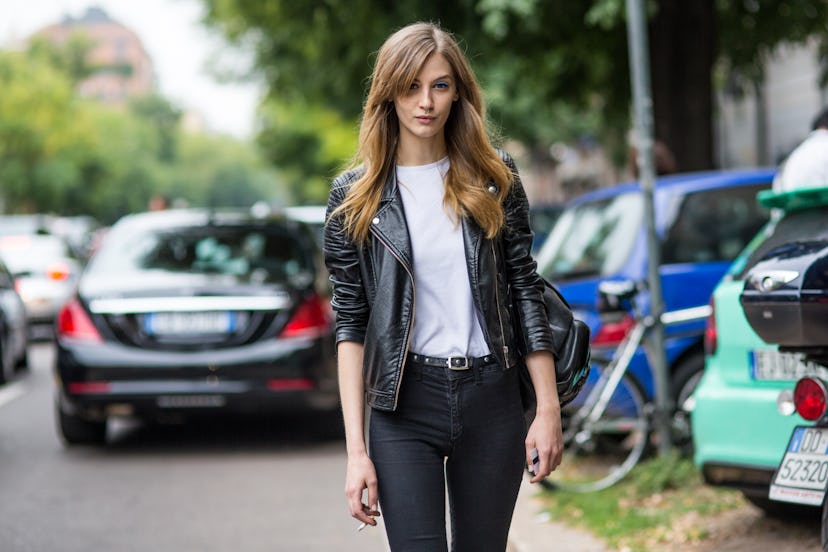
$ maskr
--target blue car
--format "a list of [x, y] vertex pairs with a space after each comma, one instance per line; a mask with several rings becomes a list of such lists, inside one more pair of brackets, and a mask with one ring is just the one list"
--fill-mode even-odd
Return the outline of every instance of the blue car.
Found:
[[[656, 229], [660, 242], [662, 288], [666, 312], [709, 304], [712, 291], [734, 259], [768, 219], [769, 212], [756, 203], [756, 192], [770, 187], [775, 171], [770, 168], [670, 175], [656, 180], [654, 195]], [[615, 348], [633, 325], [633, 318], [626, 316], [602, 322], [597, 310], [597, 285], [604, 280], [647, 281], [648, 267], [643, 195], [637, 183], [628, 183], [584, 194], [568, 204], [536, 257], [541, 274], [556, 284], [576, 313], [592, 329], [594, 357], [604, 356]], [[667, 361], [671, 376], [671, 391], [676, 405], [683, 405], [692, 392], [704, 369], [704, 320], [665, 327]], [[654, 395], [653, 378], [645, 355], [641, 349], [629, 367], [650, 398]], [[638, 296], [640, 311], [649, 312], [649, 295], [646, 290]]]

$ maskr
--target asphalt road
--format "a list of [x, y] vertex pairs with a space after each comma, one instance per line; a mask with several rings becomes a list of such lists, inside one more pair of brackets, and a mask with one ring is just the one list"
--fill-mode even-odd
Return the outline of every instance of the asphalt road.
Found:
[[0, 387], [0, 550], [4, 552], [185, 551], [385, 551], [385, 541], [380, 529], [356, 532], [357, 523], [347, 515], [342, 491], [345, 459], [339, 419], [319, 417], [273, 417], [266, 420], [205, 421], [183, 425], [145, 426], [111, 423], [108, 446], [96, 448], [64, 448], [54, 427], [52, 377], [53, 347], [49, 344], [36, 344], [30, 352], [32, 368], [10, 385]]

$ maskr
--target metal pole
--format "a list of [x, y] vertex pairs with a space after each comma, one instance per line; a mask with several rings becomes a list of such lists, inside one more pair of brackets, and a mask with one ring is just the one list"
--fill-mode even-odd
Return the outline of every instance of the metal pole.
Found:
[[642, 0], [626, 0], [628, 41], [635, 120], [635, 133], [636, 160], [644, 203], [648, 253], [648, 277], [650, 297], [650, 309], [654, 324], [648, 338], [647, 352], [655, 383], [655, 421], [660, 454], [663, 455], [670, 451], [672, 444], [670, 425], [670, 417], [672, 410], [669, 381], [667, 370], [664, 343], [664, 330], [660, 317], [664, 310], [660, 274], [660, 247], [655, 228], [655, 215], [653, 196], [654, 182], [652, 101], [651, 95], [647, 29]]

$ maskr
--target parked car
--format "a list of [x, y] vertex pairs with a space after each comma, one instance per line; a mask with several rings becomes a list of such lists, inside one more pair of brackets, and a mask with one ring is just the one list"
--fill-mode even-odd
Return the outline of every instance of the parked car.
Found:
[[291, 206], [285, 208], [285, 214], [290, 218], [301, 221], [307, 224], [313, 229], [318, 242], [321, 248], [324, 241], [324, 231], [325, 217], [327, 205], [304, 205], [302, 206]]
[[311, 230], [305, 224], [275, 215], [258, 218], [246, 213], [190, 210], [141, 213], [123, 218], [112, 227], [80, 279], [78, 293], [60, 311], [57, 322], [57, 420], [60, 433], [67, 444], [105, 442], [107, 420], [114, 415], [150, 419], [167, 414], [185, 415], [220, 411], [256, 413], [271, 409], [306, 409], [335, 410], [338, 406], [333, 330], [324, 266]]
[[[780, 414], [776, 403], [781, 391], [792, 390], [797, 378], [810, 375], [828, 378], [828, 368], [809, 360], [800, 352], [784, 352], [762, 340], [752, 328], [740, 303], [740, 296], [744, 291], [746, 278], [768, 253], [790, 242], [828, 240], [828, 201], [787, 211], [762, 230], [735, 262], [713, 294], [714, 313], [707, 327], [708, 354], [705, 373], [693, 395], [692, 421], [695, 461], [708, 484], [739, 489], [752, 502], [771, 513], [783, 513], [791, 507], [768, 499], [769, 483], [785, 451], [794, 426], [807, 424], [799, 417]], [[795, 324], [776, 322], [775, 330], [791, 330]], [[785, 308], [792, 312], [793, 304]]]
[[[660, 272], [665, 310], [670, 311], [706, 305], [713, 289], [732, 261], [768, 219], [768, 211], [756, 204], [756, 192], [771, 187], [774, 171], [770, 169], [679, 174], [656, 179], [654, 191], [655, 223], [661, 246]], [[597, 286], [603, 280], [646, 281], [648, 272], [643, 196], [636, 182], [587, 193], [569, 202], [537, 256], [538, 266], [542, 275], [556, 284], [579, 318], [591, 326], [594, 357], [602, 357], [616, 347], [635, 323], [630, 315], [602, 323], [599, 316]], [[704, 320], [664, 328], [667, 363], [671, 376], [670, 388], [677, 405], [681, 406], [690, 395], [704, 368], [703, 338]], [[641, 382], [649, 396], [653, 397], [653, 379], [645, 354], [639, 350], [629, 368]], [[638, 295], [640, 312], [649, 313], [649, 294], [646, 290]]]
[[14, 376], [15, 371], [28, 366], [27, 345], [27, 325], [24, 305], [15, 289], [13, 277], [1, 259], [0, 261], [0, 384], [9, 382]]
[[0, 215], [0, 236], [6, 236], [29, 235], [41, 233], [50, 233], [50, 227], [55, 217], [44, 214], [18, 214], [14, 215]]
[[533, 233], [533, 239], [532, 250], [537, 251], [542, 246], [551, 230], [563, 211], [564, 207], [562, 204], [554, 203], [544, 203], [530, 206], [530, 226]]
[[54, 218], [50, 223], [49, 228], [50, 232], [63, 238], [69, 245], [75, 257], [85, 262], [88, 258], [91, 251], [92, 242], [95, 233], [100, 226], [96, 219], [90, 216], [78, 215], [80, 216], [63, 216]]
[[74, 291], [82, 268], [81, 262], [74, 256], [68, 244], [59, 236], [48, 234], [33, 234], [29, 235], [12, 235], [0, 237], [0, 255], [13, 275], [16, 289], [24, 303], [31, 338], [52, 338], [56, 313]]

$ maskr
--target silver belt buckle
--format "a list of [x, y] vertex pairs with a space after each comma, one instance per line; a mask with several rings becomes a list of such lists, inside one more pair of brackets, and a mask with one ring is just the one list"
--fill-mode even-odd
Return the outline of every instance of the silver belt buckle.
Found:
[[[462, 356], [463, 357], [456, 356], [454, 357], [448, 357], [447, 362], [448, 368], [452, 370], [465, 370], [469, 369], [469, 362], [468, 357]], [[453, 361], [462, 359], [463, 365], [454, 365]]]

